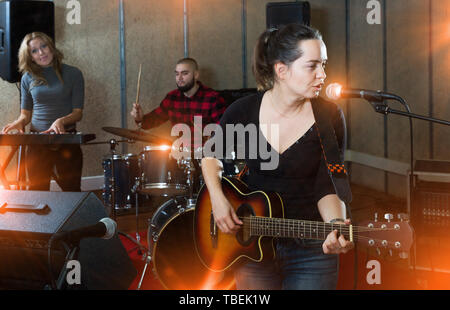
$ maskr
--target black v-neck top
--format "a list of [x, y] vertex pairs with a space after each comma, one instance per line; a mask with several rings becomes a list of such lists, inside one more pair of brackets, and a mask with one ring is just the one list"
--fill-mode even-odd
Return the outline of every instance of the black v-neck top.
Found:
[[[234, 157], [238, 159], [244, 159], [249, 169], [243, 180], [253, 190], [273, 191], [278, 192], [283, 200], [285, 214], [286, 218], [323, 221], [317, 207], [317, 202], [326, 195], [336, 193], [330, 177], [327, 170], [318, 133], [317, 124], [312, 125], [308, 131], [281, 154], [271, 147], [262, 133], [259, 119], [261, 103], [264, 93], [258, 93], [238, 100], [228, 107], [221, 119], [220, 124], [223, 133], [224, 153], [224, 158], [231, 158], [231, 152], [235, 152]], [[345, 119], [342, 111], [336, 104], [319, 99], [327, 103], [324, 106], [331, 118], [337, 138], [342, 158], [345, 147]], [[230, 139], [226, 134], [227, 129], [234, 128], [234, 139]], [[245, 134], [236, 134], [238, 128], [245, 129]], [[317, 101], [312, 100], [312, 104]]]

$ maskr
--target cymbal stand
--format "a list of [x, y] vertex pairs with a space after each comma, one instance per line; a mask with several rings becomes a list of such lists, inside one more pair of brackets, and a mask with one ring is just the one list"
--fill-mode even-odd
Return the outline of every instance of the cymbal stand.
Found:
[[116, 152], [115, 149], [117, 145], [117, 141], [115, 139], [111, 139], [109, 142], [110, 146], [111, 164], [111, 175], [110, 179], [111, 185], [111, 212], [113, 216], [113, 219], [116, 220], [115, 200], [115, 183], [114, 160], [114, 156]]
[[196, 170], [194, 165], [192, 161], [195, 159], [191, 159], [190, 162], [189, 160], [185, 169], [185, 173], [186, 173], [188, 177], [187, 181], [188, 183], [189, 193], [187, 199], [187, 204], [186, 209], [195, 206], [195, 202], [196, 200], [194, 196], [195, 178], [195, 172]]
[[141, 187], [141, 177], [135, 177], [135, 183], [132, 189], [132, 193], [136, 194], [135, 195], [136, 213], [136, 239], [139, 243], [140, 242], [139, 227], [139, 190]]
[[[139, 210], [139, 200], [138, 202], [139, 196], [139, 190], [143, 181], [143, 175], [139, 176], [141, 177], [135, 177], [135, 184], [132, 189], [132, 192], [134, 192], [136, 196], [136, 240], [139, 245], [140, 245], [139, 224], [139, 216], [138, 218]], [[151, 254], [151, 250], [149, 246], [146, 250], [145, 256], [145, 260], [146, 262], [143, 269], [140, 280], [137, 287], [137, 290], [140, 290], [143, 280], [147, 270], [148, 266], [152, 259]], [[138, 250], [138, 255], [142, 254], [140, 246]], [[150, 242], [150, 240], [147, 241]]]
[[143, 269], [141, 277], [137, 287], [137, 290], [140, 290], [142, 285], [143, 280], [147, 270], [148, 266], [152, 259], [151, 257], [150, 250], [151, 249], [148, 249], [146, 257], [146, 262]]

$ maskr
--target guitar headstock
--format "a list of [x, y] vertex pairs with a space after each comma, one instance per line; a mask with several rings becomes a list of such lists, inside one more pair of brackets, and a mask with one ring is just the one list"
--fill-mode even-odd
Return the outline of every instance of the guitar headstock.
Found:
[[406, 214], [399, 214], [398, 217], [399, 221], [393, 222], [394, 215], [390, 214], [385, 214], [385, 221], [379, 221], [376, 214], [374, 221], [365, 221], [358, 224], [357, 238], [355, 238], [359, 245], [366, 247], [376, 249], [379, 253], [383, 250], [388, 250], [392, 256], [392, 250], [400, 251], [402, 259], [408, 253], [413, 243], [414, 235], [412, 227], [410, 226], [408, 218]]

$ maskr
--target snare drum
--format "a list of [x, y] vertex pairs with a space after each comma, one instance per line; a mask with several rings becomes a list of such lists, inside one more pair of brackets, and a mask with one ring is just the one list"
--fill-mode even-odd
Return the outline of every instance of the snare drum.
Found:
[[173, 159], [170, 154], [172, 150], [170, 146], [146, 146], [143, 152], [141, 152], [139, 160], [143, 178], [143, 184], [141, 192], [151, 195], [161, 196], [162, 195], [174, 196], [179, 195], [184, 195], [188, 190], [188, 185], [187, 178], [184, 172], [178, 164], [177, 160]]
[[149, 247], [152, 257], [153, 269], [158, 279], [165, 288], [173, 290], [225, 289], [230, 289], [234, 282], [234, 278], [232, 273], [212, 272], [203, 265], [198, 256], [195, 247], [193, 234], [194, 214], [194, 205], [188, 203], [188, 199], [183, 197], [181, 198], [171, 199], [161, 205], [150, 220], [147, 235]]
[[[114, 154], [116, 155], [109, 155], [104, 157], [102, 164], [104, 171], [104, 186], [102, 194], [105, 206], [110, 207], [112, 206], [112, 198], [114, 198], [114, 205], [115, 209], [129, 209], [135, 206], [136, 201], [135, 194], [131, 191], [135, 183], [135, 178], [140, 176], [139, 161], [138, 156], [132, 154], [120, 155]], [[114, 190], [113, 187], [113, 182], [114, 184]]]

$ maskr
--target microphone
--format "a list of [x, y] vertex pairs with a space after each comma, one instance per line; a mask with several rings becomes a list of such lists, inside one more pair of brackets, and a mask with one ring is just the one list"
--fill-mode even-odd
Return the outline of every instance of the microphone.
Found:
[[326, 94], [328, 98], [332, 100], [336, 100], [342, 98], [361, 98], [373, 102], [381, 102], [387, 99], [392, 99], [402, 101], [400, 97], [396, 95], [380, 91], [369, 90], [361, 89], [343, 88], [339, 83], [333, 83], [328, 85], [326, 89]]
[[110, 218], [106, 217], [101, 219], [98, 223], [88, 226], [80, 228], [65, 232], [61, 232], [54, 235], [54, 238], [58, 240], [63, 240], [67, 241], [72, 244], [77, 243], [84, 238], [93, 237], [97, 237], [105, 239], [109, 239], [113, 237], [116, 231], [117, 227], [117, 223]]

